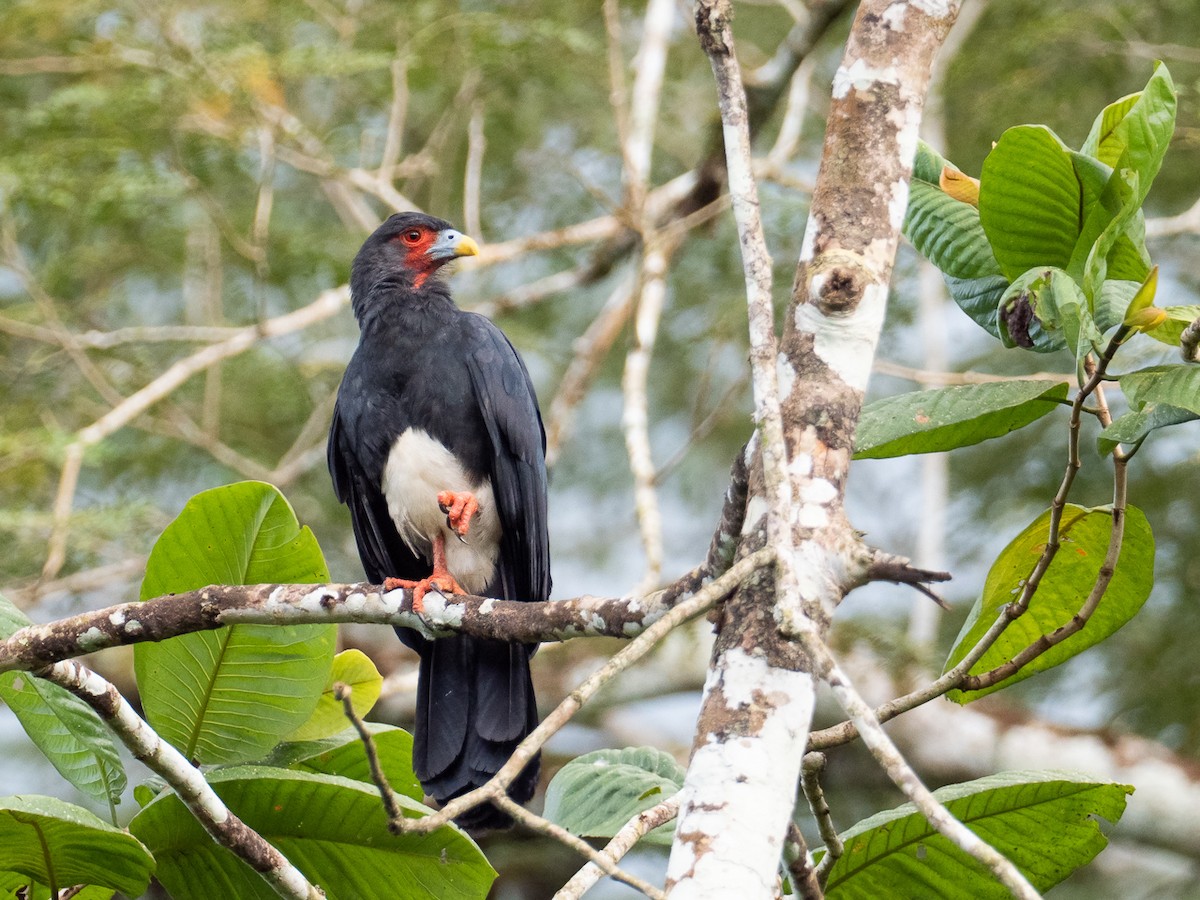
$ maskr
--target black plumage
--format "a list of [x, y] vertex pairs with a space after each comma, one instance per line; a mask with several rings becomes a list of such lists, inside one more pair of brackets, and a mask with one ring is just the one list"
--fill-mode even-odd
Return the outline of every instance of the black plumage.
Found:
[[[336, 496], [349, 507], [359, 552], [368, 579], [378, 583], [389, 577], [415, 581], [432, 576], [435, 543], [442, 542], [450, 573], [470, 592], [503, 599], [544, 601], [550, 593], [544, 432], [533, 387], [522, 360], [499, 328], [484, 317], [458, 309], [436, 271], [451, 258], [476, 253], [475, 244], [444, 221], [413, 212], [391, 216], [364, 244], [352, 266], [352, 303], [361, 338], [339, 389], [328, 446], [328, 460]], [[442, 803], [488, 781], [538, 721], [528, 662], [537, 645], [510, 644], [462, 635], [434, 640], [398, 627], [400, 639], [421, 654], [413, 765], [426, 791]], [[438, 503], [438, 491], [472, 492], [481, 506], [461, 542]], [[459, 819], [467, 827], [501, 827], [511, 820], [487, 805]], [[532, 796], [539, 771], [535, 760], [509, 789], [512, 797], [522, 804]]]

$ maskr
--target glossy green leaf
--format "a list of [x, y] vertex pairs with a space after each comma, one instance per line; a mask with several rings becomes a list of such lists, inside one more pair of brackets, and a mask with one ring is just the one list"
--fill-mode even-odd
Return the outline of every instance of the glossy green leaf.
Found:
[[[1043, 772], [1008, 772], [935, 790], [935, 794], [955, 817], [1016, 865], [1039, 892], [1045, 892], [1092, 859], [1108, 844], [1097, 818], [1115, 824], [1123, 814], [1132, 786], [1102, 781], [1086, 774]], [[984, 866], [935, 831], [911, 803], [865, 819], [841, 835], [846, 850], [830, 869], [825, 893], [829, 900], [872, 900], [895, 897], [935, 897], [1001, 900], [1011, 895]]]
[[1200, 414], [1200, 366], [1192, 364], [1169, 364], [1142, 369], [1120, 376], [1119, 382], [1131, 405], [1139, 409], [1150, 403], [1165, 404]]
[[1122, 322], [1129, 304], [1140, 287], [1140, 282], [1108, 279], [1104, 283], [1094, 301], [1093, 309], [1095, 322], [1102, 332], [1106, 332]]
[[864, 406], [858, 425], [855, 459], [882, 458], [919, 453], [938, 452], [979, 443], [1023, 427], [1051, 412], [1068, 393], [1068, 384], [1043, 380], [1015, 380], [933, 389], [885, 398]]
[[1095, 120], [1088, 136], [1081, 147], [1081, 152], [1098, 160], [1110, 167], [1114, 166], [1125, 148], [1125, 142], [1122, 135], [1117, 134], [1117, 127], [1133, 108], [1143, 94], [1139, 91], [1121, 98], [1108, 105]]
[[1187, 306], [1171, 306], [1163, 308], [1167, 315], [1167, 319], [1156, 328], [1150, 330], [1145, 333], [1156, 340], [1178, 348], [1183, 331], [1191, 322], [1200, 317], [1200, 305], [1189, 305]]
[[37, 796], [0, 796], [0, 872], [15, 872], [58, 890], [77, 884], [95, 885], [120, 891], [132, 897], [142, 896], [156, 864], [145, 846], [131, 835], [106, 823], [87, 810], [54, 798]]
[[[0, 673], [0, 700], [10, 707], [30, 738], [65, 779], [86, 795], [113, 804], [118, 802], [127, 782], [124, 767], [108, 729], [95, 711], [84, 702], [57, 685], [19, 672]], [[0, 638], [6, 638], [32, 622], [4, 597], [0, 595]]]
[[[286, 626], [244, 625], [182, 636], [157, 644], [139, 644], [135, 649], [135, 669], [146, 715], [158, 732], [191, 759], [201, 763], [227, 763], [257, 758], [310, 718], [330, 673], [337, 627], [314, 625]], [[275, 487], [258, 482], [244, 482], [196, 494], [160, 537], [151, 554], [141, 592], [142, 599], [200, 588], [209, 584], [318, 583], [328, 581], [328, 572], [313, 534], [299, 525], [291, 508]]]
[[1167, 67], [1159, 62], [1143, 91], [1133, 96], [1137, 99], [1120, 115], [1121, 109], [1131, 98], [1124, 98], [1106, 109], [1085, 143], [1085, 149], [1096, 145], [1096, 156], [1117, 170], [1126, 168], [1137, 174], [1140, 184], [1136, 203], [1140, 206], [1160, 168], [1174, 131], [1177, 101], [1175, 88]]
[[1052, 266], [1065, 269], [1071, 259], [1080, 230], [1079, 216], [1082, 200], [1082, 189], [1068, 150], [1054, 132], [1043, 126], [1023, 125], [1007, 129], [985, 160], [982, 170], [979, 214], [981, 223], [1003, 275], [1012, 280], [1036, 266]]
[[948, 291], [955, 302], [969, 317], [994, 337], [1000, 338], [1001, 334], [998, 319], [997, 309], [1001, 300], [1009, 286], [1009, 280], [1000, 275], [975, 279], [956, 279], [950, 276], [944, 276]]
[[917, 150], [914, 156], [912, 177], [913, 181], [924, 181], [935, 185], [939, 183], [940, 176], [943, 169], [950, 164], [936, 149], [923, 140], [918, 140]]
[[350, 687], [352, 707], [359, 718], [364, 718], [379, 698], [383, 679], [370, 658], [357, 649], [349, 649], [336, 654], [327, 683], [309, 720], [287, 737], [288, 741], [302, 741], [315, 740], [341, 733], [348, 725], [342, 701], [334, 697], [334, 684], [341, 683]]
[[[1097, 578], [1108, 549], [1112, 522], [1109, 508], [1086, 509], [1069, 503], [1064, 510], [1060, 527], [1060, 547], [1046, 571], [1026, 613], [1014, 620], [971, 670], [971, 674], [980, 674], [1006, 662], [1032, 643], [1070, 621], [1081, 609]], [[1117, 631], [1139, 611], [1153, 586], [1154, 542], [1149, 524], [1141, 510], [1131, 506], [1127, 508], [1122, 545], [1115, 572], [1100, 604], [1085, 627], [1040, 655], [1009, 678], [981, 691], [951, 691], [946, 695], [955, 702], [966, 703], [1066, 661]], [[981, 598], [976, 601], [953, 646], [943, 670], [948, 670], [961, 661], [990, 627], [1005, 606], [1017, 599], [1043, 552], [1049, 535], [1050, 512], [1046, 511], [1007, 545], [990, 568]]]
[[[375, 787], [358, 781], [328, 775], [260, 767], [237, 767], [212, 773], [208, 778], [215, 791], [244, 822], [271, 843], [333, 900], [484, 900], [496, 874], [474, 842], [455, 826], [446, 826], [430, 834], [393, 835], [388, 832], [386, 815]], [[235, 897], [239, 900], [272, 900], [276, 896], [249, 866], [212, 840], [174, 794], [156, 798], [132, 819], [129, 830], [146, 842], [158, 863], [156, 875], [175, 900], [209, 900], [216, 897]], [[396, 798], [406, 816], [421, 817], [430, 810], [404, 795]]]
[[[575, 834], [588, 837], [610, 838], [634, 816], [668, 799], [682, 788], [686, 772], [668, 753], [649, 747], [596, 751], [580, 756], [568, 763], [555, 775], [547, 789], [544, 816]], [[670, 844], [675, 824], [667, 823], [649, 833], [643, 840], [653, 843]]]
[[1151, 403], [1141, 410], [1129, 412], [1115, 419], [1097, 438], [1097, 449], [1102, 454], [1109, 454], [1118, 444], [1138, 444], [1153, 430], [1199, 419], [1200, 413], [1190, 411], [1167, 405]]
[[904, 224], [904, 234], [918, 251], [945, 274], [961, 279], [976, 279], [1002, 275], [980, 223], [978, 209], [950, 197], [936, 185], [916, 180], [911, 185], [908, 210]]
[[[338, 734], [317, 740], [281, 744], [267, 760], [272, 764], [305, 771], [329, 774], [373, 784], [369, 763], [359, 735], [351, 728]], [[412, 752], [413, 740], [409, 733], [397, 727], [378, 723], [365, 723], [372, 735], [378, 760], [392, 790], [406, 795], [417, 801], [423, 800], [424, 792], [415, 775], [412, 765]]]
[[13, 712], [32, 741], [66, 780], [89, 797], [115, 805], [119, 802], [127, 782], [124, 766], [107, 726], [90, 706], [60, 686], [21, 672], [11, 672], [0, 675], [0, 698]]
[[1119, 169], [1113, 172], [1099, 200], [1088, 210], [1078, 241], [1067, 270], [1071, 275], [1080, 279], [1085, 294], [1092, 299], [1108, 276], [1108, 260], [1118, 241], [1123, 237], [1139, 210], [1140, 200], [1139, 177], [1137, 173], [1128, 169]]

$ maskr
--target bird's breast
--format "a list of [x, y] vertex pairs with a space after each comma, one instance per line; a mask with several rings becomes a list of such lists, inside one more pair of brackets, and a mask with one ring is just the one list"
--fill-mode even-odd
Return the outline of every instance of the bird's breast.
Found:
[[[385, 464], [382, 487], [390, 515], [400, 535], [413, 552], [431, 561], [433, 538], [440, 533], [444, 536], [448, 570], [465, 590], [476, 594], [484, 593], [495, 575], [501, 529], [490, 481], [486, 477], [476, 480], [468, 474], [461, 463], [447, 447], [422, 429], [409, 427], [394, 441]], [[480, 509], [473, 518], [467, 535], [462, 539], [448, 527], [445, 514], [438, 505], [437, 495], [445, 490], [474, 493]]]

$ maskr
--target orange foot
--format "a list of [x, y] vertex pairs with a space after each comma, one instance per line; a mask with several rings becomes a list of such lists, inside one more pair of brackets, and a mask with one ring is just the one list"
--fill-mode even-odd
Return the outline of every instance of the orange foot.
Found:
[[425, 578], [415, 581], [389, 577], [384, 579], [383, 585], [385, 592], [399, 588], [413, 590], [412, 610], [418, 614], [423, 613], [423, 599], [428, 590], [435, 590], [443, 594], [467, 594], [466, 590], [461, 587], [447, 569], [444, 539], [443, 534], [437, 534], [433, 541], [433, 571]]
[[479, 505], [474, 495], [469, 492], [456, 492], [447, 490], [441, 492], [436, 496], [440, 509], [447, 514], [447, 524], [462, 540], [468, 532], [472, 518], [479, 511]]

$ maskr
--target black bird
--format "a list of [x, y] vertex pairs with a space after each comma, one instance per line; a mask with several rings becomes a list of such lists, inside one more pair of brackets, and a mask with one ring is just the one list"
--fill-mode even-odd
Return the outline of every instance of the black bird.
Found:
[[[534, 389], [522, 360], [500, 329], [483, 316], [458, 309], [437, 273], [449, 260], [478, 253], [475, 242], [438, 218], [412, 212], [393, 215], [369, 237], [352, 263], [351, 304], [360, 328], [360, 340], [340, 386], [328, 444], [328, 462], [337, 498], [349, 507], [360, 557], [369, 581], [414, 588], [415, 607], [429, 589], [524, 601], [547, 601], [550, 592], [545, 437]], [[401, 640], [420, 654], [413, 763], [425, 791], [441, 804], [487, 782], [538, 722], [528, 661], [537, 647], [459, 635], [430, 641], [411, 629], [396, 628]], [[489, 803], [459, 818], [459, 824], [472, 829], [506, 827], [512, 820]], [[509, 788], [511, 797], [522, 804], [531, 798], [539, 775], [535, 759]]]

